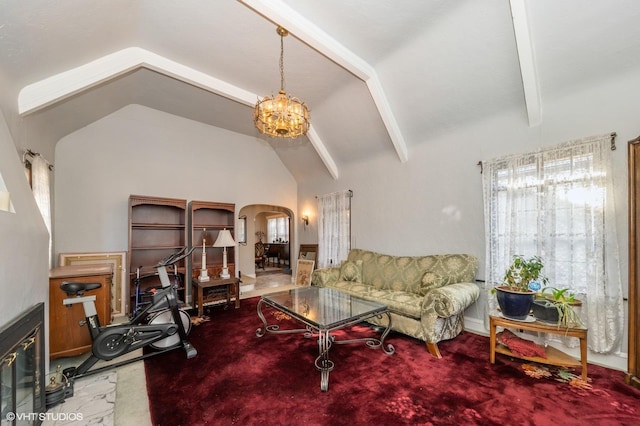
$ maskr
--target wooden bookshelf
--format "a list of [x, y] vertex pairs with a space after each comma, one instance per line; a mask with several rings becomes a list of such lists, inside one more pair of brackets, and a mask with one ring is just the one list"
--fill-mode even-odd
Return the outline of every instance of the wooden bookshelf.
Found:
[[[222, 268], [223, 260], [223, 247], [212, 247], [222, 229], [226, 229], [230, 231], [235, 241], [235, 204], [218, 202], [196, 200], [188, 202], [188, 229], [189, 247], [195, 248], [191, 256], [189, 269], [187, 273], [189, 282], [199, 277], [202, 265], [203, 239], [205, 243], [204, 248], [206, 255], [206, 266], [208, 275], [211, 280], [218, 279]], [[235, 277], [235, 247], [227, 247], [227, 264], [231, 277]], [[236, 289], [232, 288], [232, 294], [237, 294]], [[195, 306], [195, 300], [192, 305]]]
[[[135, 304], [135, 285], [136, 271], [139, 267], [141, 275], [156, 274], [156, 266], [159, 261], [187, 245], [186, 230], [186, 200], [161, 197], [130, 195], [129, 200], [129, 240], [128, 255], [129, 297], [128, 312], [131, 312]], [[177, 270], [181, 283], [178, 288], [178, 296], [184, 308], [189, 308], [191, 297], [191, 288], [190, 281], [186, 281], [187, 262], [183, 259], [177, 266]], [[145, 285], [151, 287], [160, 286], [159, 278], [145, 280]]]

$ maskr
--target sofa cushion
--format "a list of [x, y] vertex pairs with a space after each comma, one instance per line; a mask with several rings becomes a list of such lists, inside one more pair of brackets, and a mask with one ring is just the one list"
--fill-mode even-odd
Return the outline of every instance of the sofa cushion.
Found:
[[341, 281], [358, 282], [362, 282], [362, 267], [363, 263], [362, 260], [352, 261], [347, 260], [342, 262], [340, 269], [340, 273], [339, 280]]
[[438, 288], [443, 286], [447, 283], [447, 279], [441, 275], [432, 271], [428, 271], [424, 273], [421, 281], [421, 285], [419, 293], [424, 296], [433, 289]]
[[386, 304], [389, 310], [414, 319], [420, 319], [421, 315], [421, 306], [423, 297], [416, 294], [399, 291], [376, 289], [364, 283], [360, 283], [345, 281], [338, 281], [332, 287], [357, 297], [367, 300], [375, 301], [381, 303]]
[[382, 290], [374, 289], [369, 295], [370, 299], [387, 305], [388, 309], [393, 312], [416, 319], [421, 319], [421, 309], [423, 297], [417, 294], [402, 291], [386, 290]]

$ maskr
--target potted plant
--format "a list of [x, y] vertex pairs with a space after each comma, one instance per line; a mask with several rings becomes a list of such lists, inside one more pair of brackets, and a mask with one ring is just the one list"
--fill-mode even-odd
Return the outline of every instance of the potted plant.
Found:
[[508, 269], [505, 272], [502, 284], [494, 288], [501, 311], [504, 317], [517, 320], [526, 320], [528, 316], [536, 294], [542, 287], [541, 282], [546, 284], [549, 280], [541, 274], [544, 265], [540, 256], [535, 256], [528, 258], [520, 255], [516, 255]]
[[581, 306], [582, 302], [575, 298], [575, 294], [571, 292], [566, 288], [545, 287], [537, 294], [532, 306], [534, 315], [538, 321], [556, 324], [560, 327], [570, 328], [575, 327], [582, 327], [584, 325], [575, 308]]

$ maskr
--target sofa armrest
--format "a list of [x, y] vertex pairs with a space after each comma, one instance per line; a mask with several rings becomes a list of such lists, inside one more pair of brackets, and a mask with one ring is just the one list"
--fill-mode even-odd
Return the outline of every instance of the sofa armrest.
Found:
[[464, 310], [476, 301], [479, 297], [480, 291], [477, 285], [473, 283], [456, 283], [432, 290], [425, 295], [422, 306], [422, 312], [430, 310], [442, 318], [447, 318], [454, 315], [462, 314]]
[[312, 285], [321, 287], [325, 287], [338, 281], [340, 274], [340, 268], [325, 268], [314, 270], [312, 274]]

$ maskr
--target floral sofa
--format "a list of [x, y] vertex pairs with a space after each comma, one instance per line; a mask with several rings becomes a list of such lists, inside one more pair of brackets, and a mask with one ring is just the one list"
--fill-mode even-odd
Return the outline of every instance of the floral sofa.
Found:
[[[405, 334], [426, 342], [426, 347], [433, 356], [441, 358], [437, 343], [443, 340], [452, 339], [463, 330], [465, 309], [475, 302], [480, 294], [479, 287], [473, 282], [478, 268], [478, 261], [475, 256], [464, 254], [448, 254], [410, 257], [387, 255], [359, 249], [353, 249], [341, 266], [314, 270], [312, 277], [312, 285], [334, 288], [365, 299], [378, 301], [387, 304], [391, 315], [392, 330]], [[387, 320], [385, 315], [381, 318], [371, 318], [368, 322], [379, 325]]]

